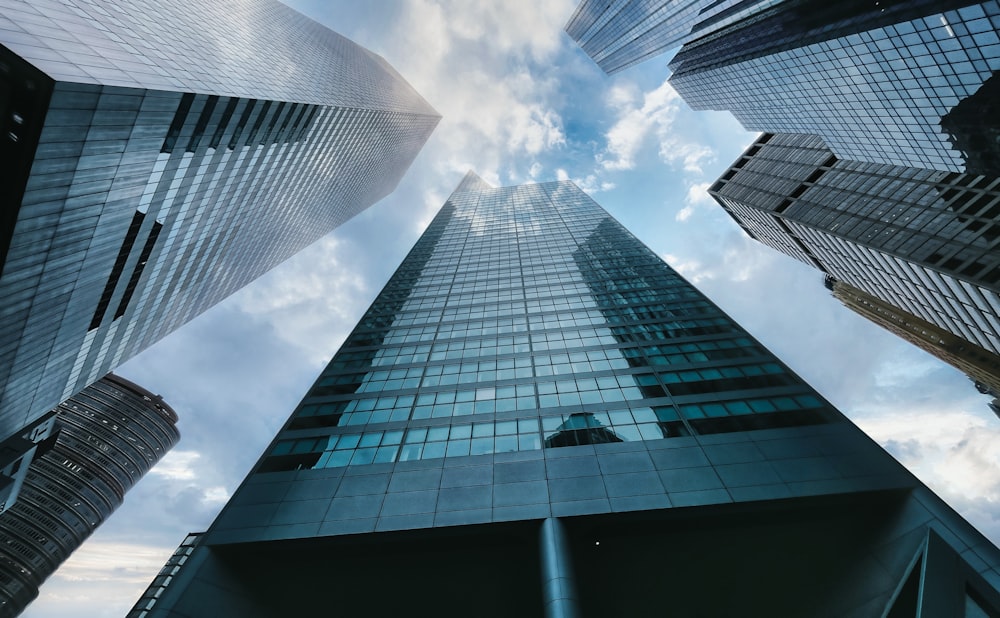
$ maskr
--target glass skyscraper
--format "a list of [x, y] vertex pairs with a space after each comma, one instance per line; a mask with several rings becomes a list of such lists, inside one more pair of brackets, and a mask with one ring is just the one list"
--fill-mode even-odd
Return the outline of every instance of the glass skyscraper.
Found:
[[744, 20], [686, 44], [671, 62], [671, 84], [693, 109], [729, 110], [748, 130], [818, 135], [839, 158], [865, 162], [1000, 176], [997, 136], [1000, 132], [996, 75], [1000, 68], [1000, 4], [994, 0], [985, 2], [922, 0], [877, 3], [806, 0], [783, 2], [749, 20]]
[[919, 606], [926, 615], [981, 616], [1000, 608], [1000, 552], [570, 181], [494, 188], [470, 172], [459, 185], [207, 533], [188, 540], [129, 616], [279, 616], [334, 612], [346, 615], [562, 616], [655, 615], [669, 608], [678, 615], [820, 615], [897, 616]]
[[[997, 383], [1000, 368], [1000, 178], [840, 160], [816, 136], [763, 134], [708, 190], [750, 237], [822, 271], [831, 281], [828, 285], [850, 306], [875, 308], [870, 300], [854, 303], [867, 294], [897, 309], [896, 321], [909, 322], [911, 331], [927, 334], [930, 341], [943, 342], [950, 339], [934, 331], [939, 329], [968, 343], [967, 347], [947, 345], [994, 376], [982, 382]], [[917, 325], [930, 324], [930, 331]]]
[[729, 110], [748, 130], [818, 135], [839, 158], [882, 164], [1000, 175], [1000, 83], [995, 76], [1000, 69], [1000, 3], [963, 0], [909, 0], [905, 2], [878, 2], [806, 0], [691, 1], [659, 0], [583, 0], [566, 26], [567, 32], [604, 71], [613, 73], [683, 45], [670, 62], [670, 83], [694, 110]]
[[0, 439], [7, 436], [393, 190], [440, 118], [433, 109], [381, 58], [273, 0], [173, 0], [151, 3], [134, 0], [0, 0], [0, 147], [5, 173], [0, 191], [5, 205], [0, 221]]
[[112, 373], [61, 404], [54, 410], [58, 432], [49, 439], [45, 452], [31, 462], [17, 502], [0, 516], [0, 617], [17, 616], [38, 594], [38, 588], [90, 535], [122, 503], [125, 493], [177, 443], [179, 434], [175, 426], [177, 415], [160, 397]]
[[777, 0], [582, 0], [564, 29], [606, 73], [612, 74], [664, 53], [688, 41], [693, 40], [781, 2]]

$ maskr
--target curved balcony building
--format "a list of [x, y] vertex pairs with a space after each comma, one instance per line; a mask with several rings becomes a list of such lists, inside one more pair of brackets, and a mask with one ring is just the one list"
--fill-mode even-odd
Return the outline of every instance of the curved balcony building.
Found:
[[56, 407], [58, 434], [50, 450], [32, 462], [16, 503], [0, 517], [0, 617], [16, 616], [37, 596], [39, 586], [123, 501], [125, 493], [179, 440], [176, 414], [160, 397], [121, 377], [110, 374]]

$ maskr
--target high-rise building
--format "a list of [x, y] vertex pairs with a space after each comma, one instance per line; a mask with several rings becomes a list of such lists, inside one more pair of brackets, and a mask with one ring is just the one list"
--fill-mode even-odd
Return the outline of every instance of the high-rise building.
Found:
[[522, 616], [642, 616], [662, 614], [768, 616], [989, 616], [1000, 608], [1000, 552], [785, 366], [569, 181], [495, 188], [470, 173], [456, 189], [207, 533], [187, 541], [129, 617], [312, 615], [320, 611], [349, 615]]
[[967, 374], [982, 393], [1000, 397], [1000, 355], [986, 350], [939, 327], [904, 311], [883, 300], [827, 275], [824, 282], [833, 295], [847, 307], [874, 323], [897, 335]]
[[783, 1], [757, 15], [687, 43], [671, 61], [671, 84], [693, 109], [729, 110], [748, 130], [819, 135], [838, 158], [901, 166], [1000, 175], [1000, 151], [994, 137], [1000, 130], [1000, 115], [993, 113], [1000, 103], [994, 76], [1000, 68], [1000, 5], [996, 0], [984, 2], [921, 0], [902, 2], [825, 2], [821, 0]]
[[49, 449], [31, 462], [17, 502], [0, 516], [0, 617], [16, 617], [38, 594], [38, 588], [122, 502], [125, 494], [179, 439], [176, 414], [160, 397], [121, 377], [110, 374], [61, 404], [54, 410], [57, 430]]
[[608, 74], [613, 74], [664, 53], [688, 41], [705, 35], [728, 24], [750, 16], [775, 2], [764, 0], [743, 1], [737, 0], [699, 1], [671, 0], [582, 0], [565, 27], [566, 31], [595, 62]]
[[819, 135], [838, 157], [865, 162], [1000, 175], [1000, 120], [1000, 84], [994, 76], [1000, 69], [1000, 4], [995, 0], [909, 0], [905, 2], [826, 2], [822, 0], [774, 0], [682, 2], [678, 0], [583, 0], [566, 26], [567, 32], [602, 69], [611, 74], [683, 45], [670, 62], [671, 84], [694, 110], [729, 110], [748, 130]]
[[439, 115], [380, 57], [273, 0], [167, 0], [151, 3], [134, 0], [0, 0], [0, 156], [4, 169], [0, 235], [0, 439], [9, 436], [119, 364], [391, 192], [439, 120]]
[[817, 136], [762, 134], [709, 189], [709, 193], [753, 239], [821, 270], [841, 287], [839, 298], [854, 309], [877, 307], [866, 295], [885, 303], [876, 312], [863, 312], [869, 319], [891, 306], [896, 310], [890, 321], [928, 342], [949, 348], [953, 366], [956, 352], [984, 370], [997, 365], [1000, 344], [1000, 178], [839, 160]]

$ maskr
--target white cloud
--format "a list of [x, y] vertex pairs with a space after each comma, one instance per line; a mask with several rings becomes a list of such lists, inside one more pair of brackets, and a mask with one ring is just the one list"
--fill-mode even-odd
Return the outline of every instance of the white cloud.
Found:
[[[277, 332], [278, 336], [308, 353], [317, 363], [327, 358], [345, 338], [354, 322], [375, 293], [368, 285], [363, 273], [356, 268], [352, 257], [360, 250], [355, 243], [337, 235], [330, 235], [321, 239], [312, 247], [288, 260], [278, 272], [273, 271], [260, 279], [258, 285], [248, 287], [233, 297], [234, 306], [247, 315], [266, 322]], [[409, 219], [422, 228], [428, 223], [434, 212], [426, 209], [419, 216]]]
[[225, 504], [231, 496], [228, 490], [222, 486], [207, 487], [203, 492], [204, 502], [211, 503]]
[[675, 123], [683, 101], [668, 81], [664, 80], [655, 90], [639, 94], [633, 84], [619, 83], [611, 88], [606, 100], [609, 107], [617, 112], [617, 120], [605, 135], [607, 144], [605, 152], [598, 155], [598, 161], [605, 170], [614, 171], [633, 169], [641, 149], [650, 137], [655, 137], [658, 142], [658, 152], [660, 159], [670, 167], [679, 167], [688, 173], [703, 174], [703, 165], [715, 160], [715, 152], [696, 135], [690, 137]]
[[[867, 433], [893, 453], [898, 459], [940, 495], [968, 500], [983, 499], [1000, 507], [1000, 427], [984, 415], [977, 415], [959, 408], [939, 409], [937, 414], [927, 415], [921, 409], [908, 414], [895, 410], [872, 417], [859, 418], [857, 422]], [[918, 373], [907, 385], [914, 387], [921, 381]]]
[[715, 202], [707, 192], [708, 188], [712, 185], [708, 182], [702, 182], [689, 184], [685, 197], [685, 205], [675, 216], [675, 220], [679, 222], [687, 222], [697, 210], [702, 208], [711, 209], [716, 206]]
[[146, 546], [141, 544], [111, 543], [104, 542], [87, 545], [89, 551], [72, 555], [60, 568], [57, 576], [69, 581], [92, 582], [119, 580], [134, 584], [149, 584], [149, 572], [162, 566], [175, 548]]
[[[558, 79], [532, 70], [535, 65], [548, 63], [564, 44], [562, 26], [572, 12], [574, 3], [568, 0], [538, 4], [527, 2], [493, 3], [472, 3], [460, 0], [406, 0], [392, 29], [391, 43], [384, 52], [389, 60], [443, 117], [428, 147], [440, 172], [464, 172], [472, 166], [485, 178], [510, 162], [562, 147], [566, 140], [561, 117], [548, 102], [559, 92]], [[462, 153], [459, 163], [454, 153]]]
[[[780, 257], [768, 254], [768, 250], [740, 235], [733, 233], [726, 236], [726, 241], [710, 251], [700, 251], [696, 254], [682, 255], [666, 254], [662, 256], [675, 269], [695, 284], [712, 280], [717, 280], [730, 283], [739, 283], [760, 277], [762, 272], [773, 264], [773, 260]], [[686, 220], [695, 210], [690, 205], [679, 211], [675, 218], [679, 221]]]
[[678, 212], [675, 217], [675, 220], [679, 222], [685, 222], [690, 218], [694, 211], [693, 205], [688, 204], [679, 211]]
[[661, 129], [659, 154], [662, 160], [673, 167], [680, 164], [684, 171], [700, 175], [704, 173], [702, 168], [705, 164], [715, 161], [715, 152], [706, 145], [685, 141], [680, 137]]
[[46, 617], [85, 616], [89, 618], [120, 617], [128, 611], [172, 553], [175, 547], [127, 543], [106, 542], [91, 540], [84, 545], [85, 549], [73, 553], [46, 582], [38, 599], [30, 605], [23, 615], [37, 618]]
[[715, 205], [715, 201], [707, 192], [712, 183], [706, 182], [689, 185], [685, 200], [687, 204], [695, 206], [706, 206]]
[[197, 463], [202, 456], [199, 452], [174, 449], [169, 452], [149, 471], [149, 475], [162, 477], [169, 480], [180, 481], [187, 481], [195, 479], [197, 475]]

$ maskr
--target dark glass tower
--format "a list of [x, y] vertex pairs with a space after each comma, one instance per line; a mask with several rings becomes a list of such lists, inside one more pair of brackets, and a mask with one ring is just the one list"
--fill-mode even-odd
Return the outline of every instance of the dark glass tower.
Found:
[[1000, 69], [1000, 4], [994, 0], [986, 2], [913, 0], [894, 2], [825, 2], [821, 0], [787, 0], [749, 19], [740, 21], [686, 44], [671, 62], [671, 84], [693, 109], [730, 110], [748, 130], [818, 135], [839, 158], [880, 164], [1000, 175], [995, 137], [1000, 129], [1000, 115], [993, 113], [1000, 102], [994, 76]]
[[678, 615], [881, 615], [888, 608], [922, 607], [925, 615], [962, 615], [964, 606], [1000, 607], [1000, 553], [793, 373], [570, 182], [492, 188], [470, 172], [456, 189], [208, 532], [179, 553], [191, 556], [165, 570], [129, 616], [278, 616], [336, 612], [343, 615], [546, 616], [657, 615], [667, 606]]
[[997, 1], [941, 0], [845, 0], [833, 3], [822, 0], [731, 0], [688, 2], [669, 0], [582, 0], [565, 29], [605, 72], [613, 73], [684, 44], [670, 63], [672, 85], [693, 109], [729, 110], [748, 130], [819, 135], [839, 158], [875, 163], [1000, 175], [1000, 150], [996, 138], [1000, 133], [1000, 87], [995, 76], [1000, 69], [1000, 5]]
[[[842, 301], [860, 298], [852, 289], [873, 297], [900, 311], [899, 319], [911, 322], [914, 331], [926, 331], [934, 342], [949, 339], [933, 331], [941, 330], [968, 343], [964, 350], [948, 342], [954, 350], [981, 358], [984, 369], [997, 365], [1000, 339], [1000, 178], [838, 160], [818, 137], [763, 134], [708, 191], [752, 238], [823, 271], [831, 280], [850, 287]], [[929, 332], [918, 326], [921, 321], [933, 327]]]
[[273, 0], [168, 0], [152, 3], [130, 0], [0, 0], [0, 157], [4, 172], [0, 237], [0, 439], [6, 437], [385, 195], [395, 186], [440, 118], [433, 109], [381, 58]]
[[582, 0], [564, 29], [606, 73], [612, 74], [642, 62], [727, 25], [750, 16], [774, 3], [765, 0]]
[[58, 431], [47, 451], [31, 463], [17, 502], [0, 516], [0, 617], [17, 616], [38, 594], [38, 588], [123, 501], [125, 493], [178, 442], [177, 415], [160, 397], [135, 384], [116, 375], [108, 375], [60, 405], [55, 411]]

